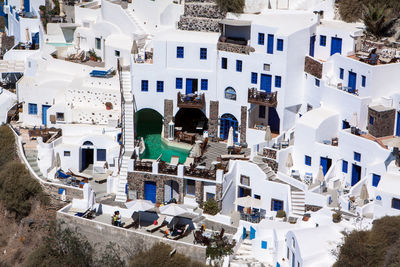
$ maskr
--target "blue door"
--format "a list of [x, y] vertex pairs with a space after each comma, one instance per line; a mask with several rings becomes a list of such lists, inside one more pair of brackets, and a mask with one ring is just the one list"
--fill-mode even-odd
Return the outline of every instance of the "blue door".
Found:
[[42, 124], [45, 126], [47, 126], [47, 110], [52, 106], [48, 105], [42, 105]]
[[261, 74], [261, 80], [260, 89], [269, 93], [271, 92], [272, 76], [270, 75], [265, 74]]
[[256, 230], [251, 226], [250, 227], [250, 240], [254, 239], [255, 237]]
[[156, 201], [156, 183], [151, 181], [146, 181], [144, 185], [144, 194], [145, 200], [149, 200], [153, 202], [154, 204]]
[[270, 34], [269, 35], [268, 33], [267, 42], [267, 53], [269, 54], [273, 54], [274, 37], [274, 35]]
[[220, 137], [225, 140], [228, 139], [229, 131], [232, 126], [233, 128], [234, 142], [237, 142], [238, 138], [237, 137], [238, 126], [238, 122], [234, 116], [229, 114], [225, 114], [221, 117], [220, 122]]
[[397, 119], [396, 132], [396, 136], [400, 136], [400, 111], [398, 111], [397, 114]]
[[349, 91], [350, 93], [354, 93], [356, 88], [356, 84], [357, 74], [353, 72], [349, 71], [349, 76], [348, 83]]
[[326, 174], [329, 169], [331, 165], [331, 159], [324, 157], [320, 157], [320, 166], [322, 166], [323, 170], [323, 174], [326, 175]]
[[357, 164], [352, 164], [352, 177], [351, 184], [352, 186], [356, 184], [359, 180], [360, 182], [361, 176], [361, 166], [355, 165]]
[[273, 107], [269, 107], [268, 114], [268, 125], [269, 125], [272, 132], [275, 133], [279, 133], [280, 123], [280, 119], [278, 114], [276, 110], [277, 109]]
[[35, 44], [39, 44], [39, 32], [37, 32], [33, 34], [32, 39], [32, 43]]
[[247, 234], [246, 233], [246, 229], [247, 228], [243, 227], [242, 234], [242, 238], [243, 240], [246, 239]]
[[26, 12], [30, 12], [30, 0], [24, 0], [24, 11]]
[[191, 79], [186, 79], [186, 94], [190, 94], [193, 93], [193, 80]]
[[314, 50], [316, 37], [315, 36], [311, 36], [310, 39], [309, 55], [312, 57], [314, 57]]
[[342, 40], [341, 38], [333, 37], [332, 36], [331, 43], [331, 51], [330, 55], [332, 55], [336, 53], [337, 53], [341, 54], [342, 48]]

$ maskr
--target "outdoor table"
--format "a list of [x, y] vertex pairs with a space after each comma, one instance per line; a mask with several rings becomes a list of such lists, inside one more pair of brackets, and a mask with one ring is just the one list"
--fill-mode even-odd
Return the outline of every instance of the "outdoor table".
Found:
[[211, 238], [212, 234], [211, 232], [204, 232], [203, 231], [202, 236], [207, 238]]
[[194, 168], [198, 169], [206, 169], [206, 166], [203, 166], [199, 165]]

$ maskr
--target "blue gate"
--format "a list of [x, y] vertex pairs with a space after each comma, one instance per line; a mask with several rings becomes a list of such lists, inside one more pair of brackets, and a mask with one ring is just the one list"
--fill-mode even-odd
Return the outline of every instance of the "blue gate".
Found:
[[223, 114], [220, 120], [220, 137], [225, 140], [228, 139], [229, 131], [232, 126], [233, 128], [234, 142], [237, 142], [238, 138], [237, 137], [238, 126], [238, 122], [236, 118], [233, 115], [229, 114]]
[[361, 176], [361, 166], [360, 166], [353, 164], [352, 165], [352, 177], [351, 184], [352, 186], [356, 184], [359, 180], [360, 182]]
[[309, 54], [312, 57], [314, 57], [314, 50], [316, 37], [315, 36], [311, 36], [310, 39]]
[[356, 84], [357, 74], [353, 72], [349, 71], [349, 76], [348, 83], [349, 91], [350, 93], [354, 93], [356, 88]]
[[336, 53], [337, 53], [341, 54], [342, 46], [342, 40], [341, 38], [333, 37], [332, 36], [331, 43], [331, 51], [330, 55], [332, 55]]
[[42, 105], [42, 124], [45, 126], [47, 126], [47, 110], [52, 106], [48, 105]]
[[260, 89], [269, 93], [271, 92], [272, 75], [271, 77], [271, 75], [263, 74], [261, 74], [261, 80]]
[[153, 202], [154, 204], [156, 201], [156, 183], [151, 181], [146, 181], [144, 185], [144, 194], [145, 200], [149, 200]]

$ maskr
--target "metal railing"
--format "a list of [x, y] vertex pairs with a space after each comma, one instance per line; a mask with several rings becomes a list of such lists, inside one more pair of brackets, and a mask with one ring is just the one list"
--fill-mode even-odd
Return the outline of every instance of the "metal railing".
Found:
[[249, 88], [248, 91], [248, 102], [250, 103], [275, 107], [277, 106], [277, 92], [272, 92], [270, 93], [262, 91], [259, 91], [255, 88]]

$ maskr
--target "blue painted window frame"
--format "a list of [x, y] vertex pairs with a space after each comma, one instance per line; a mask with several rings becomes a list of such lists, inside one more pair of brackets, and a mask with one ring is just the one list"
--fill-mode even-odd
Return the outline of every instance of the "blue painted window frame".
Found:
[[264, 45], [265, 41], [265, 34], [263, 33], [258, 33], [258, 44], [260, 45]]
[[272, 201], [272, 210], [274, 211], [283, 210], [283, 201], [281, 200], [275, 199], [270, 200]]
[[362, 75], [361, 78], [362, 76], [362, 81], [361, 86], [364, 87], [366, 86], [366, 76]]
[[392, 208], [400, 210], [400, 199], [396, 198], [392, 198]]
[[344, 69], [343, 68], [339, 68], [339, 78], [343, 80], [344, 78]]
[[184, 58], [184, 47], [180, 46], [177, 47], [176, 56], [178, 58]]
[[252, 72], [251, 75], [251, 83], [253, 84], [257, 84], [258, 80], [257, 82], [258, 78], [258, 73]]
[[277, 51], [283, 51], [284, 41], [283, 39], [277, 39]]
[[381, 177], [382, 176], [373, 173], [372, 176], [372, 186], [377, 187], [380, 181]]
[[227, 69], [227, 58], [223, 57], [221, 59], [221, 68], [223, 69]]
[[342, 165], [342, 172], [344, 173], [348, 173], [348, 162], [343, 160]]
[[31, 115], [37, 115], [37, 104], [32, 103], [28, 103], [28, 113]]
[[238, 72], [242, 72], [242, 60], [236, 60], [236, 71]]
[[96, 153], [97, 155], [97, 161], [106, 161], [106, 149], [97, 149]]
[[281, 76], [275, 76], [275, 87], [277, 88], [281, 88], [281, 79], [282, 81]]
[[159, 92], [164, 92], [164, 81], [157, 81], [157, 87], [156, 91]]
[[201, 79], [201, 90], [208, 90], [208, 79]]
[[354, 160], [358, 162], [362, 161], [361, 160], [361, 154], [357, 152], [354, 152]]
[[325, 48], [326, 44], [326, 36], [324, 35], [320, 35], [320, 46], [324, 46]]
[[312, 158], [310, 156], [306, 155], [305, 155], [305, 165], [310, 166], [311, 166], [312, 160]]
[[183, 78], [176, 78], [176, 89], [182, 89], [183, 87]]
[[273, 54], [274, 39], [274, 35], [272, 34], [268, 34], [267, 39], [267, 53], [269, 54]]
[[141, 83], [141, 91], [146, 92], [148, 91], [148, 80], [142, 80]]
[[207, 48], [200, 48], [200, 59], [202, 60], [206, 60], [207, 58]]
[[320, 87], [320, 80], [316, 78], [315, 79], [315, 86]]
[[261, 243], [261, 248], [263, 249], [267, 249], [267, 241], [262, 240]]

